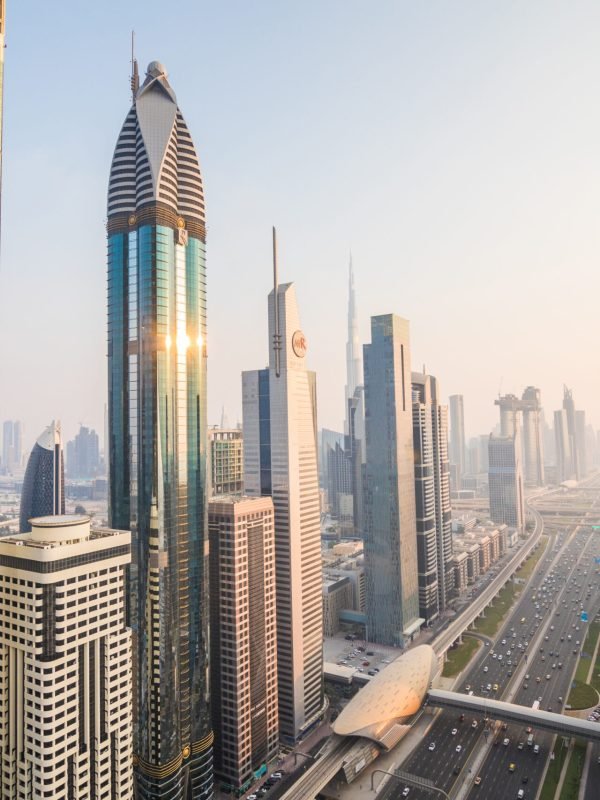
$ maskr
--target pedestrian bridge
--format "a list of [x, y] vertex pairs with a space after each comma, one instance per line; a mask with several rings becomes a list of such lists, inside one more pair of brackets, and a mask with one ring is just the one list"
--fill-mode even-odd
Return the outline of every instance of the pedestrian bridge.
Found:
[[482, 714], [490, 719], [499, 720], [509, 723], [526, 724], [538, 730], [542, 730], [565, 736], [574, 736], [594, 742], [600, 742], [600, 724], [557, 713], [545, 711], [502, 701], [437, 689], [432, 689], [428, 692], [427, 699], [430, 705], [443, 708], [451, 708], [466, 714]]

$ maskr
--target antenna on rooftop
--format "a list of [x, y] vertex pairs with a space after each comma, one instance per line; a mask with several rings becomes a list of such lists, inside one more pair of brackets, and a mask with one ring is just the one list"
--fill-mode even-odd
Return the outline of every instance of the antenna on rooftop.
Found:
[[132, 30], [131, 35], [131, 74], [130, 83], [132, 95], [132, 102], [135, 102], [136, 95], [139, 88], [139, 81], [138, 64], [135, 55], [135, 31]]
[[276, 229], [273, 225], [272, 231], [273, 239], [273, 269], [274, 291], [274, 329], [273, 344], [275, 359], [275, 371], [276, 377], [280, 377], [280, 363], [281, 337], [279, 325], [278, 298], [278, 274], [277, 251]]

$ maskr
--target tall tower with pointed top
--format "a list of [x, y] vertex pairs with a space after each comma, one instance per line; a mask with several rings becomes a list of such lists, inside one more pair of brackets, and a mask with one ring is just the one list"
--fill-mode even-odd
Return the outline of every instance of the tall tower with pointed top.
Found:
[[253, 496], [270, 495], [274, 503], [279, 728], [282, 739], [293, 743], [320, 718], [324, 709], [322, 669], [323, 651], [322, 588], [320, 549], [320, 514], [317, 453], [316, 375], [306, 366], [307, 342], [300, 325], [299, 309], [294, 284], [278, 284], [276, 269], [273, 288], [268, 299], [269, 339], [269, 365], [266, 369], [244, 372], [242, 376], [243, 402], [244, 482], [246, 494]]
[[38, 438], [31, 452], [27, 465], [23, 483], [20, 510], [20, 532], [31, 532], [30, 518], [34, 517], [65, 514], [64, 469], [64, 461], [60, 421], [53, 421]]
[[345, 406], [346, 412], [345, 433], [349, 434], [348, 417], [348, 402], [353, 399], [357, 387], [363, 385], [363, 370], [356, 303], [352, 257], [350, 254], [349, 265], [349, 286], [348, 309], [348, 332], [346, 348], [346, 366], [347, 380], [345, 390]]
[[206, 479], [207, 428], [206, 421], [206, 344], [205, 216], [202, 180], [196, 151], [163, 65], [153, 60], [140, 87], [133, 78], [134, 97], [115, 147], [108, 189], [108, 343], [110, 506], [111, 526], [132, 532], [132, 562], [129, 569], [127, 615], [133, 634], [134, 670], [134, 759], [137, 797], [143, 800], [206, 800], [212, 797], [212, 735], [209, 716]]

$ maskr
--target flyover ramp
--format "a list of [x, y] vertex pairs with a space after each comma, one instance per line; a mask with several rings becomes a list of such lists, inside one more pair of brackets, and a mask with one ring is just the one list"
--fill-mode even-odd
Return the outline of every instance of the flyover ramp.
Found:
[[431, 689], [428, 694], [428, 701], [430, 705], [443, 708], [452, 708], [466, 714], [484, 714], [485, 717], [510, 723], [525, 724], [538, 729], [565, 736], [584, 738], [588, 741], [600, 742], [600, 727], [598, 723], [576, 718], [553, 712], [545, 711], [502, 701], [437, 689]]

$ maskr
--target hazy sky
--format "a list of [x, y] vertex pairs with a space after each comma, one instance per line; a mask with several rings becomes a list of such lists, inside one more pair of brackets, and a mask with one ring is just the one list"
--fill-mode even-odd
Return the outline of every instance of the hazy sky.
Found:
[[445, 394], [464, 393], [467, 434], [488, 432], [498, 419], [493, 401], [499, 390], [520, 393], [527, 384], [539, 385], [547, 413], [560, 406], [563, 381], [573, 387], [576, 403], [600, 426], [599, 316], [600, 104], [600, 3], [594, 2], [311, 0], [262, 1], [66, 0], [7, 0], [2, 254], [0, 265], [0, 419], [21, 418], [30, 441], [53, 417], [60, 417], [70, 438], [80, 421], [101, 430], [106, 389], [106, 270], [105, 213], [107, 177], [116, 138], [129, 107], [130, 29], [135, 28], [141, 72], [153, 58], [165, 64], [201, 159], [207, 204], [209, 297], [209, 421], [217, 423], [223, 403], [233, 424], [241, 415], [240, 371], [264, 366], [267, 360], [266, 299], [271, 280], [270, 225], [278, 226], [282, 280], [296, 282], [311, 367], [318, 372], [319, 426], [339, 428], [343, 416], [348, 252], [353, 250], [362, 338], [367, 341], [371, 314], [395, 312], [411, 320], [413, 366], [438, 376]]

